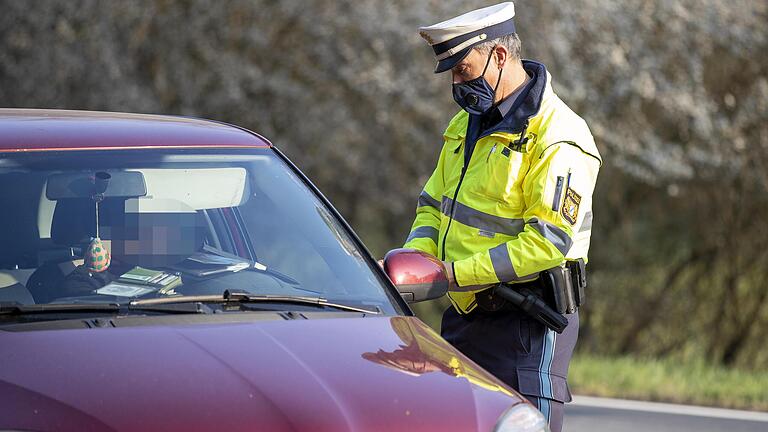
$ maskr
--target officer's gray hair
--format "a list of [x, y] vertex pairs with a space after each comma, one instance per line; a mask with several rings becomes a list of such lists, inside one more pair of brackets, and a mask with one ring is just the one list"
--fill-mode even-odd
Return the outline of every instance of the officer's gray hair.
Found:
[[522, 46], [521, 41], [517, 33], [511, 33], [513, 34], [506, 35], [490, 41], [484, 42], [473, 47], [482, 54], [487, 55], [495, 46], [500, 45], [504, 46], [508, 50], [510, 58], [513, 60], [520, 60], [521, 56]]

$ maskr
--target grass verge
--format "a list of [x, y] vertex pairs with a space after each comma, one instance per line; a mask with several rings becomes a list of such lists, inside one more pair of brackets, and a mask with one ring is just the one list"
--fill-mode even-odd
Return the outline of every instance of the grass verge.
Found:
[[684, 363], [669, 359], [644, 359], [629, 357], [610, 358], [578, 353], [572, 360], [569, 372], [569, 384], [573, 394], [676, 403], [764, 411], [768, 411], [768, 371], [745, 371], [710, 365], [702, 361]]

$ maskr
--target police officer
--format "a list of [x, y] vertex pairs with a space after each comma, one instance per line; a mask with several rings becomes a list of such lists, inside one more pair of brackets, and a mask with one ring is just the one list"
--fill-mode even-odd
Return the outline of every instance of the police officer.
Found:
[[541, 271], [566, 267], [568, 261], [586, 260], [592, 225], [592, 196], [601, 159], [587, 124], [553, 92], [551, 76], [542, 64], [520, 58], [521, 43], [515, 31], [513, 2], [482, 8], [419, 30], [422, 37], [432, 46], [438, 62], [434, 73], [451, 72], [455, 102], [463, 109], [455, 115], [444, 132], [444, 143], [435, 169], [419, 196], [416, 217], [404, 247], [422, 250], [443, 259], [451, 285], [448, 295], [453, 306], [443, 314], [442, 336], [484, 368], [527, 397], [548, 418], [552, 431], [561, 431], [565, 402], [572, 400], [566, 381], [569, 362], [576, 342], [579, 324], [577, 313], [565, 314], [569, 324], [559, 334], [494, 294], [498, 283], [541, 290]]

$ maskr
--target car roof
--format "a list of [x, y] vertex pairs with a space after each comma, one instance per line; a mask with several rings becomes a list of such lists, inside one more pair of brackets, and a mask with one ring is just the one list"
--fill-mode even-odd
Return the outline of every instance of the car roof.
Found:
[[158, 148], [231, 148], [270, 147], [271, 143], [259, 135], [242, 128], [216, 121], [176, 116], [87, 111], [34, 109], [0, 109], [0, 152], [13, 152], [63, 150]]

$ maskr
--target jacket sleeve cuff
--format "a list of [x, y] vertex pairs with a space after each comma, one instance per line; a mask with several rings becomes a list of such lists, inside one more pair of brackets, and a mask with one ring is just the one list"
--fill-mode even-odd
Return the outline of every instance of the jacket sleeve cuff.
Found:
[[453, 262], [454, 277], [458, 286], [466, 286], [494, 284], [499, 282], [493, 269], [488, 251], [484, 251], [475, 254], [467, 258]]

